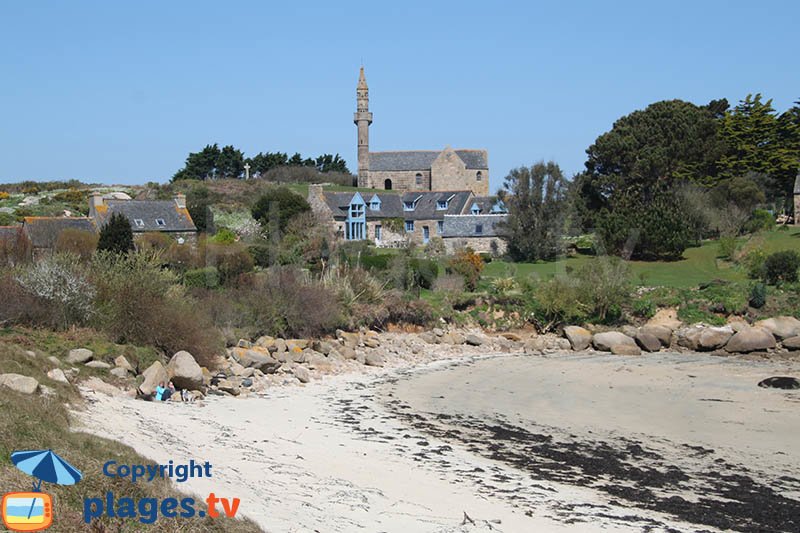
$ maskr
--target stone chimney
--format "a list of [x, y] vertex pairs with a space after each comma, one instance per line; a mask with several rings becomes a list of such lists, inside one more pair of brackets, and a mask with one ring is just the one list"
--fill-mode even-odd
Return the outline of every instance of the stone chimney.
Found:
[[181, 193], [176, 193], [174, 197], [174, 200], [176, 204], [179, 209], [185, 209], [186, 207], [186, 198], [185, 194]]
[[93, 218], [95, 217], [98, 208], [104, 206], [104, 198], [102, 193], [97, 191], [93, 191], [90, 196], [89, 205], [89, 216]]

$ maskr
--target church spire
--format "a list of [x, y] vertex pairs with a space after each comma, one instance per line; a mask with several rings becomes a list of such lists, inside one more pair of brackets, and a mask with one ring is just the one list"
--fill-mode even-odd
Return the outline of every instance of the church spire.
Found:
[[369, 187], [368, 167], [369, 165], [369, 126], [372, 122], [372, 114], [369, 110], [369, 95], [363, 65], [360, 70], [359, 78], [357, 86], [357, 110], [354, 115], [354, 122], [357, 126], [358, 171], [358, 187]]

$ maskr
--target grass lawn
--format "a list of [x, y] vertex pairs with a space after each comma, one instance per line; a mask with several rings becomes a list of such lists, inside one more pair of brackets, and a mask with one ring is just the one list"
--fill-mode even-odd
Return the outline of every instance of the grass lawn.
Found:
[[[635, 261], [630, 262], [631, 269], [638, 283], [647, 286], [665, 286], [687, 288], [716, 279], [735, 281], [744, 281], [746, 277], [743, 271], [718, 258], [718, 241], [706, 241], [701, 246], [685, 250], [683, 259], [669, 262], [661, 261], [657, 262]], [[520, 278], [531, 276], [537, 276], [543, 279], [566, 273], [568, 268], [577, 269], [587, 262], [597, 259], [592, 256], [577, 256], [551, 262], [533, 263], [512, 263], [504, 261], [494, 261], [486, 266], [482, 276], [490, 278], [512, 276]], [[791, 227], [787, 229], [767, 232], [748, 238], [741, 239], [740, 246], [743, 250], [761, 248], [767, 253], [788, 249], [800, 251], [800, 227]]]

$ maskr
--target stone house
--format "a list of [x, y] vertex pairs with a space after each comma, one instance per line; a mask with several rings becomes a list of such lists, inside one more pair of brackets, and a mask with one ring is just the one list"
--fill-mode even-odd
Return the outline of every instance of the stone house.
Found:
[[[344, 240], [368, 240], [380, 247], [401, 247], [412, 243], [425, 245], [433, 238], [441, 238], [447, 243], [446, 221], [449, 216], [469, 215], [473, 221], [485, 220], [489, 239], [498, 237], [494, 225], [503, 214], [484, 212], [493, 209], [497, 212], [501, 207], [487, 207], [492, 203], [488, 197], [477, 197], [470, 191], [421, 191], [394, 193], [325, 192], [321, 185], [310, 185], [308, 201], [313, 210], [321, 220], [327, 221], [337, 238]], [[483, 236], [466, 235], [464, 230], [458, 235], [463, 239], [473, 238], [475, 242], [490, 250], [488, 242], [484, 245]]]
[[186, 207], [186, 199], [184, 194], [178, 194], [171, 200], [141, 200], [121, 199], [105, 196], [97, 192], [90, 195], [89, 216], [94, 222], [99, 231], [108, 221], [113, 214], [118, 213], [127, 218], [132, 228], [135, 242], [147, 233], [160, 233], [169, 235], [179, 244], [187, 244], [193, 247], [197, 245], [198, 231]]
[[494, 255], [503, 255], [507, 248], [506, 242], [503, 237], [502, 223], [507, 220], [507, 214], [490, 213], [488, 214], [477, 214], [445, 215], [443, 222], [443, 237], [446, 249], [448, 253], [468, 247], [479, 253], [490, 253]]
[[372, 123], [373, 114], [369, 110], [369, 93], [362, 66], [357, 87], [357, 110], [354, 116], [354, 122], [357, 126], [358, 170], [358, 187], [363, 188], [409, 191], [470, 191], [477, 195], [489, 195], [489, 170], [487, 149], [453, 149], [448, 146], [442, 150], [422, 151], [397, 151], [369, 152], [369, 127]]
[[87, 217], [25, 217], [23, 221], [22, 230], [23, 237], [29, 242], [34, 260], [44, 257], [54, 251], [60, 235], [65, 229], [96, 233], [96, 228], [92, 219]]

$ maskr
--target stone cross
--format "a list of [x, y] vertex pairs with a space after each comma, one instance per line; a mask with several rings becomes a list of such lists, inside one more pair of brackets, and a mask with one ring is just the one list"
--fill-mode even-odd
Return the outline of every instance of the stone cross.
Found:
[[244, 165], [245, 173], [245, 179], [248, 180], [249, 180], [250, 177], [250, 173], [249, 172], [251, 167], [250, 167], [249, 163], [247, 163]]

